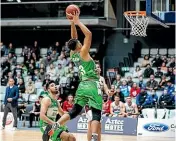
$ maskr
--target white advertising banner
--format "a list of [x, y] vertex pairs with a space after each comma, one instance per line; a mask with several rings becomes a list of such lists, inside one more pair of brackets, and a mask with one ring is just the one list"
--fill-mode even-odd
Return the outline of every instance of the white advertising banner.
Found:
[[175, 138], [175, 127], [176, 129], [175, 119], [153, 119], [147, 118], [149, 119], [143, 118], [139, 118], [138, 121], [137, 132], [137, 136], [145, 136], [162, 137], [168, 137]]
[[[6, 119], [6, 123], [5, 128], [9, 129], [13, 127], [14, 120], [13, 115], [11, 112], [9, 112]], [[0, 125], [2, 125], [3, 115], [4, 117], [4, 112], [0, 112]]]

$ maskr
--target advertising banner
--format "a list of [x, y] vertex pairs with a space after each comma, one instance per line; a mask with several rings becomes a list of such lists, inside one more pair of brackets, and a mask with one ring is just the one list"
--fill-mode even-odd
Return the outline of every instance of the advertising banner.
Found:
[[[13, 115], [12, 113], [8, 113], [6, 121], [6, 125], [5, 128], [10, 129], [13, 127], [14, 120]], [[2, 126], [3, 115], [4, 117], [4, 112], [0, 112], [0, 123]]]
[[175, 136], [175, 130], [176, 126], [175, 123], [175, 119], [150, 119], [139, 118], [138, 120], [137, 135], [140, 136], [146, 136], [163, 137], [169, 137], [174, 138]]
[[[107, 134], [124, 135], [136, 135], [137, 133], [137, 119], [130, 118], [126, 118], [108, 117], [103, 117], [101, 122], [102, 126], [102, 134]], [[88, 119], [84, 116], [79, 116], [74, 119], [68, 122], [67, 125], [69, 129], [70, 132], [81, 133], [87, 133], [88, 125], [87, 121]]]

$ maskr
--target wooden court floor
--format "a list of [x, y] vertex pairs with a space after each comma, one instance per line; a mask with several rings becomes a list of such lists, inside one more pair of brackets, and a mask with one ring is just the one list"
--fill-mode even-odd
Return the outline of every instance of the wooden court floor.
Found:
[[[41, 138], [42, 135], [41, 135], [40, 131], [23, 130], [12, 131], [5, 129], [7, 130], [0, 130], [0, 141], [42, 141]], [[144, 137], [128, 136], [112, 135], [102, 135], [102, 141], [173, 141], [175, 140], [171, 138], [167, 138], [151, 137]], [[86, 138], [86, 134], [84, 134], [76, 133], [75, 136], [77, 141], [87, 141]]]

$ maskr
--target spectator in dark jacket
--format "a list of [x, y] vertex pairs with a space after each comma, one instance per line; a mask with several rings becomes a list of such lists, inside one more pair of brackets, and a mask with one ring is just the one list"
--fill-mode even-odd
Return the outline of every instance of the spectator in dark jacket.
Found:
[[25, 85], [23, 79], [20, 79], [18, 84], [18, 88], [20, 93], [25, 93]]
[[149, 78], [151, 76], [149, 75], [154, 75], [154, 70], [152, 69], [150, 64], [148, 64], [147, 67], [144, 72], [144, 76], [145, 78]]
[[171, 81], [169, 81], [171, 80], [167, 81], [167, 84], [166, 89], [167, 89], [169, 94], [172, 95], [174, 93], [175, 89], [175, 88]]
[[154, 108], [155, 104], [157, 104], [158, 100], [158, 96], [156, 95], [156, 91], [154, 90], [152, 90], [150, 94], [149, 99], [150, 102], [148, 103], [151, 103], [152, 108], [153, 106]]
[[127, 82], [128, 86], [132, 87], [132, 86], [134, 82], [132, 81], [132, 77], [130, 76], [127, 77]]
[[14, 77], [17, 76], [17, 72], [18, 73], [22, 74], [23, 72], [22, 73], [22, 69], [21, 65], [18, 64], [14, 70], [13, 73]]
[[145, 89], [146, 88], [141, 88], [141, 93], [140, 91], [139, 95], [137, 95], [136, 99], [136, 103], [139, 109], [141, 109], [150, 104], [150, 100], [149, 102], [150, 98], [150, 97], [147, 93]]
[[157, 68], [157, 72], [155, 74], [156, 79], [157, 78], [161, 78], [163, 76], [163, 72], [161, 72], [161, 68]]
[[159, 57], [161, 56], [157, 55], [156, 56], [152, 61], [153, 65], [151, 66], [156, 67], [161, 67], [163, 60]]
[[162, 76], [161, 81], [159, 83], [159, 87], [161, 90], [165, 90], [164, 89], [167, 85], [167, 83], [166, 76]]
[[159, 101], [159, 105], [160, 105], [164, 107], [171, 106], [172, 104], [172, 98], [173, 96], [169, 94], [167, 89], [166, 88], [161, 96], [160, 95]]
[[155, 79], [154, 81], [154, 75], [152, 75], [151, 74], [150, 79], [146, 84], [146, 89], [149, 90], [153, 90], [154, 88], [154, 90], [158, 89], [158, 83]]
[[145, 87], [146, 87], [146, 85], [143, 80], [143, 79], [142, 75], [140, 78], [139, 76], [139, 86], [140, 88]]
[[2, 75], [7, 75], [8, 73], [9, 71], [10, 73], [10, 64], [7, 58], [5, 58], [3, 62], [2, 64], [1, 62], [1, 66], [2, 70], [0, 71], [2, 71]]

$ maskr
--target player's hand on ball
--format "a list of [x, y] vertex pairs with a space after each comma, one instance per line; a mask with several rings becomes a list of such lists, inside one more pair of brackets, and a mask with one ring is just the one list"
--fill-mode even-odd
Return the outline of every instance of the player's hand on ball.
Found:
[[78, 24], [80, 22], [79, 17], [79, 13], [78, 12], [74, 12], [74, 15], [70, 14], [67, 14], [67, 16], [70, 16], [74, 19], [70, 20], [70, 19], [68, 20], [75, 22], [73, 23]]

